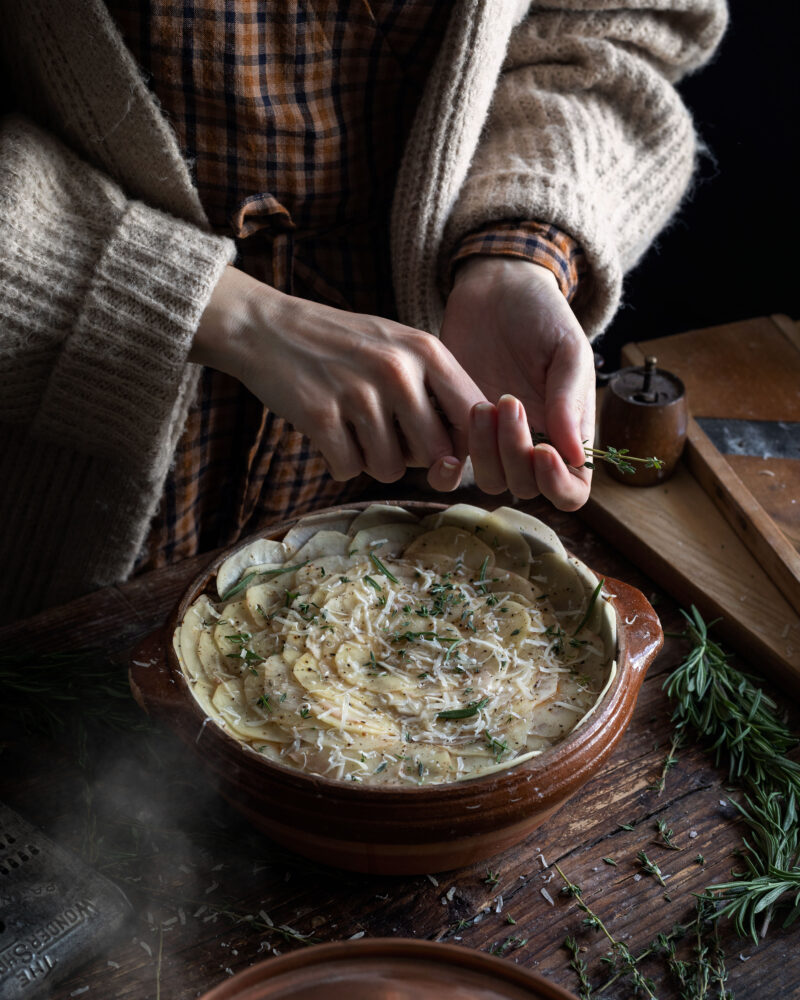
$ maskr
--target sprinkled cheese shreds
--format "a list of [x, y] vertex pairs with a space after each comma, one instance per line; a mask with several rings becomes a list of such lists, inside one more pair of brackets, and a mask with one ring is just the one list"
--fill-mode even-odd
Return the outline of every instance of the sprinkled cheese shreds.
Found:
[[399, 555], [371, 550], [312, 558], [283, 575], [252, 569], [245, 587], [232, 589], [216, 605], [204, 594], [190, 610], [176, 637], [176, 648], [195, 695], [216, 723], [269, 759], [329, 778], [383, 785], [427, 784], [462, 780], [499, 770], [535, 756], [565, 737], [591, 712], [611, 673], [613, 652], [586, 621], [576, 631], [574, 607], [559, 616], [546, 596], [547, 579], [535, 582], [495, 567], [494, 553], [473, 534], [453, 528], [416, 535]]

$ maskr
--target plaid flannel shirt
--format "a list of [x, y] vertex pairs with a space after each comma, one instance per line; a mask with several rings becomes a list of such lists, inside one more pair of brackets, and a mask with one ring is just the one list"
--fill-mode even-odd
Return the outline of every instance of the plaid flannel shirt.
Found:
[[[108, 0], [108, 5], [178, 137], [213, 229], [238, 240], [238, 267], [285, 292], [353, 311], [395, 317], [388, 238], [389, 214], [397, 169], [418, 102], [447, 24], [451, 6], [441, 0], [289, 0], [271, 5], [259, 0], [140, 0], [137, 4]], [[138, 570], [154, 568], [236, 540], [265, 524], [324, 505], [345, 501], [364, 488], [364, 478], [343, 485], [332, 480], [320, 455], [281, 418], [270, 412], [238, 382], [220, 372], [205, 369], [198, 398], [190, 413]], [[566, 297], [573, 297], [584, 266], [581, 250], [569, 236], [548, 225], [527, 220], [498, 220], [497, 224], [466, 237], [451, 264], [474, 254], [497, 254], [528, 259], [552, 269]]]

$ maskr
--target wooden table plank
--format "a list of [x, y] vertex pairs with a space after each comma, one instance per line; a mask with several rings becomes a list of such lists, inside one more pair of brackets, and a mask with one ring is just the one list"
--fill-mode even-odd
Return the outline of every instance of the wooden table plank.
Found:
[[[280, 924], [319, 941], [341, 940], [356, 934], [455, 940], [466, 948], [498, 949], [512, 937], [526, 942], [505, 947], [506, 958], [537, 969], [561, 985], [577, 990], [562, 943], [566, 934], [575, 934], [583, 946], [597, 985], [603, 944], [595, 932], [584, 930], [574, 903], [559, 894], [555, 861], [584, 889], [584, 897], [635, 952], [691, 913], [691, 893], [728, 876], [741, 835], [727, 789], [727, 778], [696, 745], [682, 750], [661, 796], [650, 789], [660, 772], [669, 741], [669, 706], [660, 685], [680, 657], [680, 643], [671, 639], [646, 680], [631, 723], [605, 772], [523, 843], [486, 863], [429, 878], [364, 876], [329, 869], [292, 855], [249, 827], [217, 795], [188, 751], [167, 732], [110, 737], [81, 769], [63, 745], [54, 747], [15, 732], [6, 733], [0, 798], [124, 887], [136, 908], [136, 919], [115, 947], [51, 990], [52, 1000], [79, 996], [131, 1000], [157, 996], [189, 1000], [232, 973], [276, 952], [302, 947]], [[197, 571], [196, 563], [156, 573], [0, 631], [5, 649], [98, 646], [122, 664], [121, 650], [163, 621], [187, 578]], [[761, 1000], [800, 988], [800, 962], [795, 935], [777, 930], [757, 946], [737, 938], [727, 923], [721, 930], [737, 1000]], [[624, 578], [654, 597], [666, 629], [680, 628], [676, 606], [616, 552], [591, 533], [580, 519], [533, 504], [581, 557], [601, 572]], [[671, 903], [649, 876], [640, 877], [635, 853], [643, 848], [670, 876]], [[680, 852], [654, 845], [656, 819], [664, 819], [674, 830]], [[678, 994], [656, 966], [646, 967], [658, 981], [658, 1000], [676, 1000]], [[630, 996], [629, 988], [619, 982], [604, 994], [609, 1000]], [[608, 856], [617, 859], [617, 869], [601, 861]], [[706, 857], [705, 867], [693, 861], [699, 852]]]

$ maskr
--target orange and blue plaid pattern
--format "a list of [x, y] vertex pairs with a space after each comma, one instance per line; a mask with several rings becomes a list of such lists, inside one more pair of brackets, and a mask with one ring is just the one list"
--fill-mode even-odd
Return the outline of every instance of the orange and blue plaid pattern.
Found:
[[[396, 318], [389, 257], [388, 222], [397, 171], [413, 117], [445, 30], [452, 5], [436, 0], [287, 0], [269, 5], [260, 0], [108, 0], [109, 7], [179, 139], [213, 229], [237, 239], [237, 266], [282, 291], [345, 309]], [[307, 440], [265, 407], [233, 378], [206, 369], [169, 474], [162, 501], [136, 569], [152, 569], [236, 540], [265, 524], [353, 497], [367, 485], [364, 478], [345, 484], [334, 482]], [[575, 294], [583, 257], [572, 239], [548, 225], [510, 220], [469, 236], [458, 250], [453, 263], [475, 253], [503, 254], [532, 260], [553, 269], [566, 296]]]

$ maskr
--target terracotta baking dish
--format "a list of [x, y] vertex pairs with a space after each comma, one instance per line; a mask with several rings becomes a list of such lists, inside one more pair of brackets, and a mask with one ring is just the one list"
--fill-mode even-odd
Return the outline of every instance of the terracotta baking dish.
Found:
[[365, 939], [315, 946], [260, 963], [223, 982], [204, 995], [200, 1000], [578, 1000], [573, 995], [540, 975], [506, 960], [460, 946], [409, 939]]
[[[664, 642], [660, 621], [641, 592], [619, 581], [606, 578], [605, 591], [611, 595], [617, 618], [617, 673], [597, 710], [577, 731], [540, 756], [498, 773], [459, 782], [419, 787], [368, 786], [312, 776], [268, 760], [208, 720], [189, 689], [172, 646], [172, 634], [193, 601], [204, 591], [213, 589], [217, 569], [227, 552], [190, 583], [165, 627], [144, 640], [133, 653], [130, 674], [131, 689], [140, 706], [178, 734], [206, 766], [221, 795], [252, 822], [279, 843], [309, 858], [351, 870], [388, 874], [418, 874], [452, 869], [490, 858], [524, 839], [604, 767], [630, 720], [644, 675]], [[402, 505], [421, 515], [444, 509], [444, 505], [407, 502]], [[295, 521], [289, 522], [263, 533], [263, 537], [280, 539]]]

